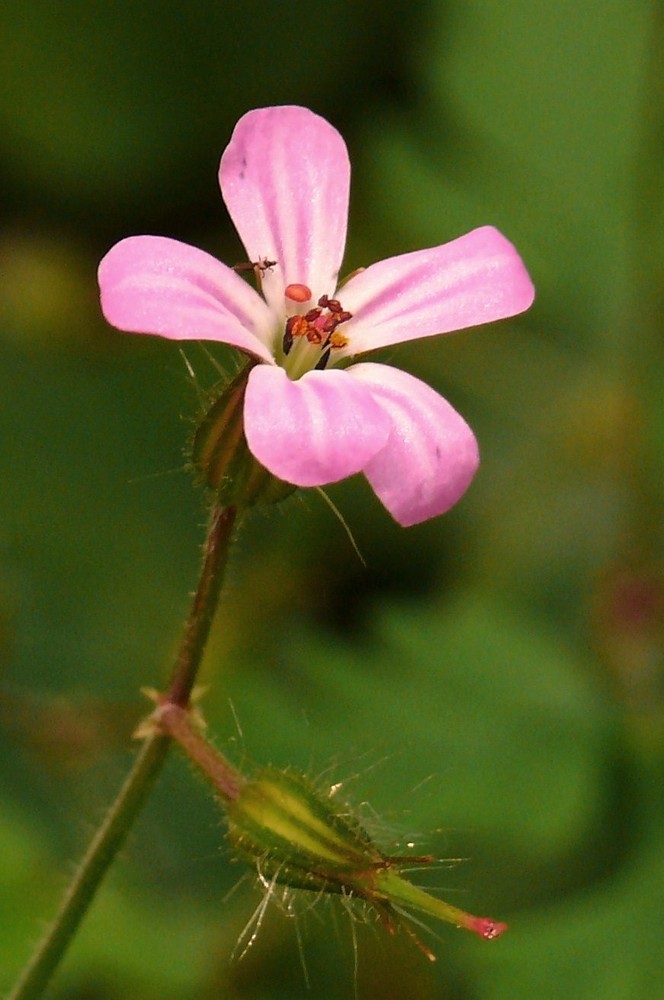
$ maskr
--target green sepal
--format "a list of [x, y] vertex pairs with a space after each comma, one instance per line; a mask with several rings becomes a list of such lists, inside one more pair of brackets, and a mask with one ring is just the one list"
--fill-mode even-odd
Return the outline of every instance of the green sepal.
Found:
[[214, 491], [219, 503], [224, 506], [234, 505], [244, 507], [277, 503], [292, 494], [298, 487], [275, 477], [256, 460], [249, 450], [244, 431], [244, 402], [247, 380], [254, 363], [250, 363], [231, 381], [207, 409], [194, 434], [192, 450], [193, 466], [207, 487]]
[[237, 799], [228, 807], [229, 837], [234, 846], [257, 863], [263, 876], [295, 888], [341, 893], [350, 889], [384, 864], [382, 856], [364, 830], [350, 817], [340, 812], [332, 797], [321, 793], [305, 778], [293, 772], [282, 772], [268, 767], [243, 787]]

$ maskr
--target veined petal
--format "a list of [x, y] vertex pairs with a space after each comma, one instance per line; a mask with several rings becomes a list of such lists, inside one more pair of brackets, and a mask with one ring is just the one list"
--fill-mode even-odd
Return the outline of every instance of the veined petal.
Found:
[[346, 146], [338, 132], [325, 120], [303, 107], [283, 106], [250, 111], [241, 118], [221, 159], [219, 178], [223, 198], [251, 262], [264, 258], [276, 261], [276, 266], [263, 274], [263, 293], [279, 316], [284, 314], [284, 286], [293, 283], [304, 284], [312, 290], [314, 302], [323, 294], [333, 295], [345, 245], [349, 197], [350, 167]]
[[512, 244], [495, 229], [487, 226], [475, 230], [447, 244], [387, 259], [370, 266], [350, 280], [339, 293], [344, 308], [354, 315], [342, 330], [351, 340], [346, 353], [353, 355], [398, 343], [461, 329], [515, 315], [529, 307], [533, 300], [534, 290], [526, 269]]
[[390, 432], [390, 418], [387, 411], [373, 399], [373, 391], [341, 370], [312, 371], [292, 382], [284, 370], [277, 367], [257, 366], [250, 372], [245, 399], [245, 432], [249, 448], [258, 461], [277, 477], [299, 486], [310, 487], [335, 482], [362, 470], [370, 459], [385, 446]]
[[363, 471], [380, 500], [400, 525], [409, 526], [444, 513], [458, 501], [471, 482], [479, 461], [477, 444], [472, 432], [463, 419], [445, 399], [424, 383], [400, 370], [382, 364], [362, 363], [345, 370], [347, 374], [372, 391], [375, 400], [390, 418], [391, 432], [385, 447], [366, 464]]
[[269, 308], [256, 292], [232, 270], [205, 252], [173, 239], [148, 235], [127, 238], [115, 245], [101, 261], [98, 272], [102, 310], [108, 322], [123, 331], [158, 335], [169, 339], [218, 341], [237, 348], [270, 363], [274, 361], [267, 345], [274, 332], [276, 321]]

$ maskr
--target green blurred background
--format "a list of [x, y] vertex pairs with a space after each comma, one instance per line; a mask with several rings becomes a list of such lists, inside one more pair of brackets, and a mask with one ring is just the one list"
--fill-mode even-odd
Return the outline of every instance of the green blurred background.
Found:
[[[196, 576], [206, 514], [184, 468], [183, 447], [215, 368], [196, 344], [186, 347], [194, 385], [176, 345], [107, 330], [98, 313], [95, 264], [114, 241], [131, 233], [156, 232], [203, 246], [231, 264], [243, 256], [216, 189], [217, 162], [238, 116], [255, 105], [303, 103], [331, 119], [349, 143], [354, 170], [347, 271], [388, 255], [446, 241], [480, 224], [494, 223], [517, 244], [539, 290], [534, 309], [513, 322], [394, 349], [388, 359], [427, 380], [452, 401], [478, 432], [484, 464], [467, 498], [447, 517], [411, 530], [398, 529], [360, 479], [330, 489], [368, 563], [364, 569], [328, 508], [314, 492], [247, 519], [233, 555], [229, 586], [206, 661], [205, 714], [220, 744], [236, 760], [291, 765], [347, 783], [347, 793], [388, 853], [413, 840], [419, 850], [458, 860], [437, 868], [428, 879], [452, 903], [511, 922], [510, 934], [490, 945], [443, 926], [430, 966], [404, 934], [390, 940], [373, 921], [353, 927], [335, 904], [269, 911], [256, 941], [242, 961], [230, 955], [261, 894], [242, 869], [226, 855], [222, 818], [203, 785], [175, 754], [55, 981], [50, 995], [61, 1000], [347, 997], [470, 1000], [637, 1000], [664, 997], [664, 965], [659, 930], [664, 889], [664, 669], [662, 660], [663, 232], [664, 11], [659, 3], [520, 0], [300, 2], [5, 0], [0, 17], [5, 56], [0, 101], [0, 314], [2, 457], [0, 560], [0, 989], [14, 979], [131, 760], [131, 731], [147, 706], [137, 689], [163, 683]], [[299, 934], [311, 985], [308, 992], [299, 956]]]

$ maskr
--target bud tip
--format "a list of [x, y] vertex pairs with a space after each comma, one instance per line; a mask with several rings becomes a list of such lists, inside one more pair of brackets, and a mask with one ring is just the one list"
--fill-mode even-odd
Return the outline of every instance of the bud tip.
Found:
[[480, 936], [487, 940], [492, 940], [502, 935], [508, 928], [507, 924], [488, 918], [473, 917], [469, 922], [468, 929], [476, 933]]

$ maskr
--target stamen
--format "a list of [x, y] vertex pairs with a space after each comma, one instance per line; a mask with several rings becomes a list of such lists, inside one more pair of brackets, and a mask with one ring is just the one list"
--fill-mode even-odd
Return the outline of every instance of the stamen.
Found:
[[343, 334], [335, 331], [330, 336], [328, 339], [329, 346], [333, 349], [339, 349], [347, 346], [350, 339]]
[[331, 352], [331, 348], [328, 346], [323, 352], [315, 366], [315, 370], [324, 370], [326, 366], [330, 356]]
[[286, 286], [284, 293], [285, 297], [293, 302], [302, 303], [310, 301], [312, 297], [312, 292], [305, 284], [293, 283]]
[[327, 333], [332, 333], [338, 324], [336, 316], [332, 315], [323, 320], [322, 324], [322, 330]]
[[291, 317], [287, 320], [282, 344], [282, 348], [285, 355], [288, 355], [292, 347], [294, 338], [296, 337], [309, 336], [310, 324], [304, 316], [296, 315]]
[[340, 302], [335, 299], [330, 299], [327, 295], [323, 295], [318, 301], [318, 304], [321, 308], [326, 309], [333, 313], [342, 313], [342, 308]]
[[[320, 355], [313, 368], [321, 370], [327, 366], [332, 351], [346, 347], [350, 340], [344, 335], [336, 331], [339, 326], [352, 318], [352, 314], [344, 310], [338, 300], [323, 294], [318, 300], [318, 304], [303, 314], [292, 315], [286, 321], [282, 344], [283, 356], [289, 356], [296, 338], [305, 338], [309, 344], [320, 349]], [[294, 302], [302, 303], [310, 301], [312, 293], [308, 287], [300, 284], [293, 284], [286, 286], [285, 297]]]
[[285, 330], [282, 342], [282, 349], [285, 356], [289, 354], [293, 344], [293, 334], [287, 323]]

